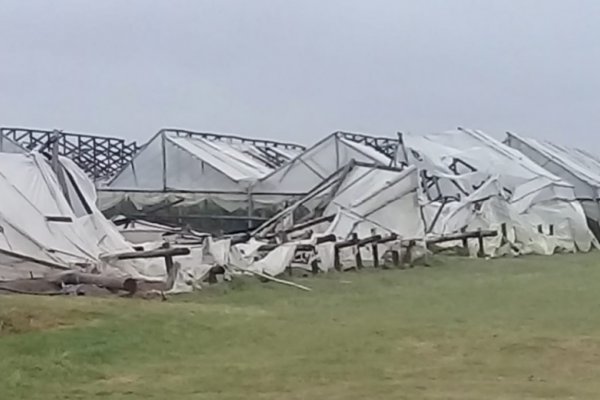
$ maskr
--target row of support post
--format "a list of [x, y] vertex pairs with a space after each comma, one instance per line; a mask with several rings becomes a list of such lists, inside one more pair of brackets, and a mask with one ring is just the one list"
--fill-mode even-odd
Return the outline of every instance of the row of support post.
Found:
[[[315, 245], [328, 242], [334, 242], [334, 268], [339, 271], [343, 270], [340, 253], [343, 249], [355, 247], [354, 259], [355, 269], [359, 270], [365, 267], [360, 249], [369, 245], [373, 259], [373, 268], [382, 268], [379, 252], [379, 245], [394, 241], [398, 241], [399, 237], [395, 234], [381, 235], [372, 230], [369, 237], [359, 238], [356, 233], [352, 233], [348, 239], [339, 242], [333, 234], [317, 238], [315, 244], [299, 244], [295, 251], [308, 252], [316, 252]], [[461, 241], [463, 246], [468, 249], [468, 240], [478, 240], [478, 257], [486, 257], [483, 238], [497, 236], [499, 232], [492, 230], [479, 230], [465, 232], [429, 239], [425, 241], [426, 246], [451, 241]], [[259, 248], [259, 252], [269, 252], [288, 240], [288, 234], [328, 220], [332, 217], [321, 217], [269, 236], [273, 239], [277, 238], [276, 242], [263, 245]], [[397, 249], [390, 250], [391, 262], [393, 267], [400, 267], [407, 264], [411, 265], [411, 253], [417, 244], [417, 240], [400, 240], [400, 247], [407, 250], [403, 254]], [[318, 273], [318, 265], [314, 259], [311, 263], [311, 269], [314, 274]], [[502, 237], [507, 238], [506, 227], [503, 223], [502, 230]], [[291, 275], [291, 269], [289, 265], [287, 270]]]

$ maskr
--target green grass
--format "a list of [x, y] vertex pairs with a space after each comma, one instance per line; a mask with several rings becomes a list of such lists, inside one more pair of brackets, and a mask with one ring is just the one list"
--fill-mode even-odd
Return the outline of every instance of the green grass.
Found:
[[275, 284], [244, 280], [162, 302], [144, 300], [7, 296], [0, 297], [0, 399], [261, 399], [265, 400], [312, 399], [596, 399], [600, 397], [600, 264], [597, 253], [482, 261], [459, 258], [437, 259], [432, 267], [406, 270], [350, 272], [297, 281], [314, 288], [311, 294]]

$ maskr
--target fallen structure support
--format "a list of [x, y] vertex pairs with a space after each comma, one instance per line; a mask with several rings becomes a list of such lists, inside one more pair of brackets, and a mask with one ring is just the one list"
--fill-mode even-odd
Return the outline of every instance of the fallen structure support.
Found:
[[161, 248], [152, 250], [142, 251], [136, 251], [117, 254], [116, 258], [120, 260], [135, 259], [158, 258], [164, 258], [165, 265], [167, 276], [165, 287], [166, 291], [172, 289], [178, 272], [178, 264], [174, 263], [173, 257], [178, 256], [190, 255], [191, 250], [187, 247], [171, 247], [170, 242], [164, 242]]
[[484, 247], [483, 243], [483, 239], [487, 237], [494, 237], [498, 236], [498, 232], [494, 230], [480, 230], [476, 231], [464, 232], [449, 235], [442, 236], [426, 240], [427, 246], [450, 241], [455, 241], [459, 240], [462, 242], [462, 246], [466, 249], [468, 249], [468, 239], [477, 239], [479, 248], [478, 253], [478, 257], [482, 258], [486, 256]]
[[135, 279], [128, 277], [116, 277], [106, 276], [98, 274], [84, 273], [76, 271], [68, 271], [46, 278], [50, 281], [58, 285], [67, 285], [90, 284], [105, 288], [112, 291], [123, 290], [133, 295], [137, 290], [137, 282]]
[[[110, 178], [122, 169], [133, 157], [141, 147], [135, 142], [128, 142], [120, 138], [59, 131], [45, 130], [14, 127], [0, 127], [0, 137], [5, 137], [21, 145], [24, 149], [31, 150], [37, 149], [43, 153], [55, 141], [58, 146], [57, 150], [59, 155], [71, 158], [81, 168], [96, 180]], [[98, 157], [101, 153], [104, 157]]]
[[[335, 242], [334, 249], [334, 268], [339, 271], [343, 270], [340, 255], [340, 251], [347, 248], [355, 247], [354, 258], [356, 269], [361, 269], [365, 267], [360, 250], [363, 247], [370, 246], [373, 257], [373, 267], [380, 268], [380, 261], [378, 245], [400, 240], [396, 233], [384, 236], [375, 233], [369, 237], [359, 238], [357, 234], [353, 233], [349, 239], [341, 241], [336, 241], [335, 235], [330, 235], [316, 239], [316, 244], [328, 242]], [[424, 240], [427, 246], [435, 244], [459, 240], [463, 242], [463, 246], [468, 247], [468, 239], [477, 239], [479, 247], [478, 257], [486, 257], [485, 250], [483, 244], [483, 239], [487, 237], [494, 237], [498, 235], [498, 231], [488, 230], [481, 230], [477, 231], [465, 232]], [[411, 264], [411, 251], [417, 244], [419, 240], [413, 239], [405, 239], [400, 241], [400, 245], [407, 250], [402, 258], [398, 250], [390, 249], [393, 267], [399, 267], [404, 264]], [[309, 244], [298, 244], [296, 250], [299, 251], [315, 251], [314, 246]], [[265, 244], [259, 248], [259, 251], [269, 251], [274, 249], [280, 244]], [[313, 266], [312, 270], [316, 273], [317, 269]]]
[[159, 249], [143, 251], [138, 251], [122, 253], [117, 254], [116, 258], [120, 260], [132, 259], [149, 258], [156, 258], [163, 257], [165, 258], [190, 254], [190, 249], [183, 247], [164, 247]]
[[302, 223], [297, 224], [289, 228], [284, 230], [277, 233], [273, 233], [265, 235], [265, 239], [271, 239], [276, 237], [280, 234], [283, 233], [287, 235], [291, 233], [305, 229], [323, 223], [327, 222], [331, 222], [335, 219], [335, 215], [328, 215], [330, 216], [325, 216], [309, 220]]

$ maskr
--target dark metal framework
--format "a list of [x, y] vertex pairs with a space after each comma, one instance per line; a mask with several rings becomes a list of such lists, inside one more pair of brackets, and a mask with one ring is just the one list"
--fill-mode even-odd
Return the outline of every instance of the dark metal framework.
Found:
[[399, 141], [398, 139], [383, 137], [377, 137], [356, 133], [342, 132], [340, 131], [335, 133], [339, 137], [358, 143], [367, 145], [394, 161], [396, 157], [396, 152], [399, 145]]
[[58, 139], [58, 154], [70, 158], [95, 180], [107, 179], [113, 176], [125, 166], [140, 148], [135, 141], [129, 142], [119, 138], [67, 132], [20, 128], [2, 127], [0, 131], [0, 135], [9, 138], [27, 150], [35, 149], [43, 153], [49, 153], [51, 145]]
[[[177, 226], [187, 224], [203, 231], [216, 232], [233, 232], [244, 230], [263, 222], [267, 219], [253, 210], [252, 196], [240, 188], [239, 192], [225, 191], [200, 191], [173, 190], [172, 193], [191, 193], [239, 195], [247, 199], [248, 211], [247, 215], [230, 215], [214, 210], [204, 210], [186, 211], [183, 215], [174, 206], [184, 200], [159, 205], [158, 208], [148, 207], [142, 210], [130, 209], [126, 206], [119, 209], [118, 213], [133, 219], [141, 219], [166, 225]], [[235, 135], [193, 131], [174, 128], [164, 128], [155, 134], [148, 144], [154, 140], [163, 140], [176, 137], [217, 142], [229, 144], [237, 150], [260, 163], [275, 169], [288, 162], [299, 153], [305, 150], [305, 147], [294, 143], [282, 142], [270, 140], [247, 138]], [[166, 177], [164, 168], [166, 164], [163, 159], [163, 180], [164, 192], [170, 191], [166, 184]], [[103, 187], [102, 191], [122, 191]], [[126, 190], [130, 192], [146, 192], [142, 190]], [[166, 158], [164, 143], [162, 156]]]
[[[157, 135], [166, 135], [170, 137], [199, 138], [204, 140], [236, 144], [244, 144], [248, 146], [239, 146], [238, 149], [254, 159], [275, 169], [282, 166], [296, 157], [301, 152], [307, 150], [304, 146], [293, 143], [249, 138], [227, 134], [200, 132], [174, 128], [165, 128], [158, 132]], [[133, 215], [121, 209], [119, 213], [138, 218], [143, 217], [147, 220], [167, 224], [173, 223], [176, 219], [180, 223], [184, 221], [196, 225], [203, 230], [212, 230], [207, 224], [212, 220], [231, 223], [230, 225], [242, 226], [238, 223], [251, 222], [253, 226], [258, 222], [264, 222], [265, 217], [252, 215], [252, 201], [250, 196], [249, 201], [249, 215], [238, 215], [229, 216], [213, 215], [171, 215], [167, 216], [144, 212]], [[381, 137], [376, 137], [353, 133], [341, 132], [335, 132], [337, 136], [353, 142], [362, 144], [372, 148], [389, 159], [389, 166], [380, 166], [376, 168], [389, 168], [395, 170], [402, 170], [394, 167], [398, 143], [397, 139]], [[302, 196], [306, 193], [299, 193], [293, 195]], [[260, 195], [263, 193], [253, 193], [253, 195]], [[106, 188], [102, 190], [111, 191]], [[324, 180], [329, 181], [330, 177]]]
[[304, 146], [293, 143], [285, 142], [279, 142], [271, 140], [248, 138], [234, 135], [214, 133], [198, 132], [180, 129], [170, 128], [161, 130], [166, 133], [173, 133], [179, 136], [189, 137], [193, 136], [215, 141], [222, 141], [232, 143], [245, 143], [257, 146], [258, 147], [277, 147], [287, 149], [305, 150]]
[[163, 129], [162, 133], [172, 134], [183, 137], [196, 137], [211, 141], [218, 141], [230, 143], [234, 143], [247, 144], [255, 148], [258, 152], [245, 151], [246, 154], [258, 160], [271, 168], [277, 168], [290, 160], [290, 157], [278, 149], [298, 151], [303, 151], [306, 149], [304, 146], [293, 143], [285, 142], [279, 142], [270, 140], [247, 138], [239, 136], [227, 134], [196, 132], [187, 130], [170, 128], [168, 129]]
[[[465, 197], [470, 194], [454, 180], [450, 178], [450, 181], [460, 193], [458, 193], [454, 196], [447, 196], [442, 193], [439, 182], [440, 182], [440, 177], [430, 174], [427, 170], [422, 170], [420, 174], [420, 183], [423, 190], [427, 197], [431, 201], [441, 201], [444, 205], [450, 201], [459, 201], [464, 194]], [[447, 166], [454, 175], [458, 176], [465, 173], [476, 172], [476, 168], [465, 161], [455, 157], [451, 157], [451, 163]], [[404, 166], [408, 164], [407, 150], [411, 152], [412, 156], [421, 160], [421, 155], [413, 149], [407, 149], [404, 144], [402, 134], [398, 133], [398, 151], [402, 151], [405, 159], [400, 164]], [[472, 190], [477, 190], [484, 184], [484, 180], [478, 184], [471, 186]], [[438, 219], [436, 215], [434, 222]]]
[[[477, 169], [468, 163], [460, 159], [453, 157], [452, 162], [449, 166], [449, 168], [454, 174], [458, 175], [462, 173], [476, 172], [478, 170]], [[461, 171], [460, 172], [461, 166], [462, 167], [467, 170], [465, 172]]]

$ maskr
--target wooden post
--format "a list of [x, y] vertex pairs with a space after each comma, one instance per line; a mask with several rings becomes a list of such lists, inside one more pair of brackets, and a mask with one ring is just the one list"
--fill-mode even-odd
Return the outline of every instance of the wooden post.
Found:
[[402, 258], [402, 263], [404, 264], [408, 264], [409, 268], [413, 268], [412, 259], [412, 250], [415, 245], [415, 241], [411, 239], [408, 243], [407, 247], [406, 252]]
[[[468, 242], [466, 237], [464, 237], [462, 238], [463, 246], [467, 252], [468, 255], [469, 253], [469, 242]], [[465, 227], [460, 230], [462, 232], [466, 232], [467, 228]]]
[[477, 236], [479, 248], [478, 255], [478, 257], [483, 258], [486, 256], [484, 248], [483, 236], [481, 232], [482, 231], [479, 231]]
[[[371, 247], [373, 259], [373, 267], [375, 268], [379, 268], [379, 260], [377, 240], [373, 242]], [[372, 229], [371, 230], [371, 235], [373, 236], [377, 235], [376, 229], [374, 228]]]
[[339, 250], [338, 248], [334, 246], [334, 267], [337, 271], [341, 271], [341, 266]]
[[[173, 288], [176, 279], [177, 271], [174, 264], [173, 259], [173, 254], [167, 253], [164, 257], [165, 264], [166, 268], [167, 276], [165, 287], [166, 285], [166, 290], [169, 290]], [[161, 248], [167, 250], [169, 250], [171, 247], [169, 242], [164, 242]]]
[[318, 265], [318, 261], [315, 259], [313, 259], [311, 263], [311, 271], [313, 275], [314, 275], [318, 274], [319, 270]]
[[[360, 247], [357, 245], [355, 246], [356, 250], [355, 257], [356, 269], [362, 269], [363, 267], [362, 259], [360, 251]], [[355, 242], [358, 242], [358, 235], [354, 232], [351, 236], [351, 240]]]
[[167, 273], [169, 275], [170, 275], [172, 271], [174, 266], [173, 258], [171, 255], [167, 255], [164, 257]]
[[356, 265], [356, 269], [362, 269], [363, 267], [362, 258], [360, 252], [360, 248], [358, 247], [356, 247], [355, 260]]
[[401, 263], [400, 262], [400, 256], [397, 250], [393, 250], [391, 251], [392, 259], [392, 263], [394, 267], [399, 267]]
[[373, 265], [375, 269], [376, 268], [379, 268], [379, 262], [378, 247], [376, 242], [372, 244]]

